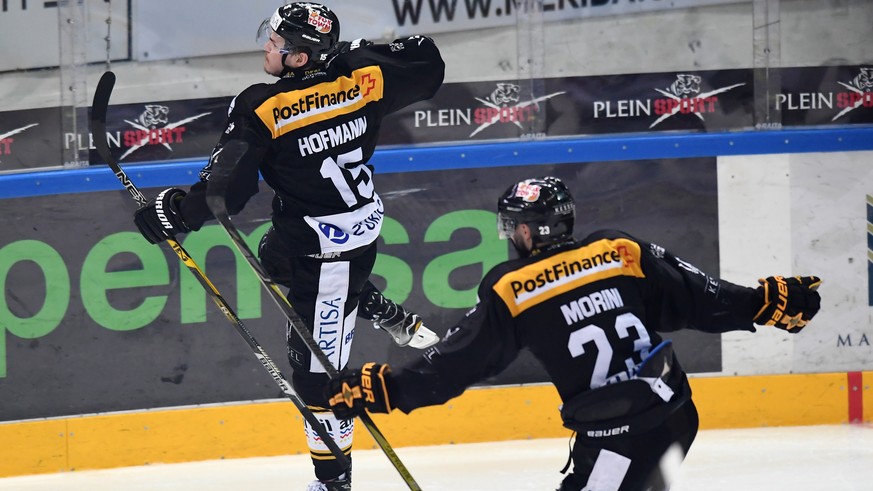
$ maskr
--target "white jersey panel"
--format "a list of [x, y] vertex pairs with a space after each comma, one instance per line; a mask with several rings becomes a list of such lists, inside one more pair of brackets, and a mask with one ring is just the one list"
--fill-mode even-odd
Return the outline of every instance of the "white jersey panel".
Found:
[[[325, 354], [335, 368], [341, 370], [347, 364], [354, 332], [357, 307], [352, 310], [348, 316], [344, 315], [346, 303], [348, 299], [350, 263], [343, 261], [322, 263], [321, 268], [313, 321], [313, 336], [318, 346]], [[310, 364], [310, 371], [314, 373], [326, 373], [324, 367], [316, 358], [312, 356]]]
[[315, 231], [319, 239], [321, 253], [341, 252], [353, 250], [370, 244], [378, 238], [383, 221], [384, 213], [384, 206], [378, 194], [374, 193], [372, 202], [356, 210], [344, 213], [318, 217], [308, 216], [304, 217], [305, 222]]

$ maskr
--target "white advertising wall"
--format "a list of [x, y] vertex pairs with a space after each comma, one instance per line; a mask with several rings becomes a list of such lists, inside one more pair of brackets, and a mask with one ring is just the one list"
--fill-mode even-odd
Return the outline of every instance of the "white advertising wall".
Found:
[[[87, 62], [107, 60], [106, 36], [110, 38], [110, 58], [143, 61], [174, 59], [256, 51], [255, 31], [260, 22], [277, 6], [291, 2], [287, 0], [250, 0], [243, 2], [222, 0], [66, 0], [51, 2], [4, 1], [0, 5], [0, 43], [4, 48], [4, 55], [0, 60], [0, 71], [53, 67], [64, 63], [59, 59], [60, 25], [65, 23], [65, 9], [69, 6], [84, 8]], [[343, 39], [392, 39], [397, 36], [459, 32], [517, 25], [516, 12], [538, 8], [543, 22], [676, 10], [713, 5], [751, 2], [739, 0], [675, 0], [671, 1], [601, 0], [570, 2], [551, 0], [321, 0], [335, 11], [342, 21]]]
[[[392, 39], [399, 36], [464, 31], [517, 25], [516, 12], [521, 9], [541, 8], [543, 22], [590, 17], [685, 9], [693, 7], [742, 2], [742, 0], [682, 0], [641, 2], [637, 0], [599, 0], [570, 2], [554, 0], [537, 1], [517, 0], [323, 0], [341, 19], [343, 39]], [[255, 0], [243, 2], [217, 2], [213, 0], [190, 0], [183, 2], [171, 0], [139, 0], [134, 2], [134, 18], [135, 60], [154, 60], [253, 51], [255, 27], [280, 3], [274, 0]], [[249, 38], [253, 43], [242, 42]]]
[[[262, 73], [262, 56], [254, 45], [254, 32], [261, 21], [279, 1], [253, 0], [245, 3], [216, 0], [204, 8], [201, 1], [131, 0], [132, 45], [128, 46], [126, 1], [91, 0], [85, 4], [89, 17], [89, 62], [105, 60], [106, 7], [112, 6], [111, 47], [113, 59], [124, 58], [130, 47], [132, 62], [111, 63], [119, 79], [112, 99], [115, 104], [143, 101], [147, 94], [161, 94], [162, 99], [186, 99], [234, 95], [249, 85], [273, 80]], [[643, 12], [632, 15], [604, 15], [572, 20], [548, 22], [534, 37], [544, 51], [536, 56], [542, 77], [583, 76], [754, 67], [752, 1], [693, 8]], [[873, 3], [863, 0], [781, 0], [780, 5], [780, 66], [789, 67], [864, 64], [872, 61], [868, 44], [873, 34]], [[519, 76], [521, 34], [515, 24], [502, 27], [469, 29], [432, 33], [447, 63], [446, 82], [502, 80]], [[5, 53], [0, 58], [0, 71], [58, 64], [57, 8], [29, 7], [25, 13], [18, 2], [9, 2], [8, 12], [0, 9], [0, 39]], [[0, 73], [0, 94], [4, 94], [3, 111], [60, 106], [57, 70]], [[397, 21], [385, 26], [378, 16], [393, 15], [393, 0], [324, 0], [338, 11], [342, 20], [342, 38], [394, 39]], [[498, 5], [522, 0], [434, 0], [432, 5]], [[86, 67], [89, 99], [104, 66], [96, 64]], [[411, 32], [427, 34], [438, 27], [424, 24], [430, 13], [418, 16], [418, 24], [404, 24]], [[451, 26], [463, 21], [460, 13], [450, 20], [443, 13], [439, 25]], [[543, 4], [578, 5], [595, 3], [550, 0]], [[678, 2], [640, 1], [634, 5], [672, 5]], [[414, 0], [413, 4], [430, 10], [431, 0]], [[175, 54], [185, 59], [165, 59]]]
[[873, 189], [873, 152], [846, 152], [720, 157], [718, 163], [720, 248], [721, 274], [724, 279], [746, 285], [754, 285], [758, 278], [772, 274], [795, 275], [816, 275], [821, 277], [822, 311], [802, 333], [792, 336], [774, 329], [760, 328], [757, 334], [733, 333], [723, 335], [723, 375], [834, 372], [873, 369], [873, 325], [868, 297], [869, 288], [867, 240], [870, 226], [867, 221], [867, 196]]
[[61, 64], [60, 55], [61, 38], [59, 24], [67, 22], [67, 4], [84, 6], [84, 49], [86, 62], [98, 62], [107, 60], [107, 35], [110, 39], [108, 57], [114, 60], [128, 58], [129, 9], [127, 1], [109, 0], [48, 1], [4, 0], [0, 5], [0, 45], [3, 53], [0, 57], [0, 72], [57, 66]]

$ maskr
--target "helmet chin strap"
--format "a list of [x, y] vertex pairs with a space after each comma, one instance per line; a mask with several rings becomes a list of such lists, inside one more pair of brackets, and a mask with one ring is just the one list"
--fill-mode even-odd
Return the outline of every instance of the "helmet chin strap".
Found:
[[283, 53], [281, 59], [281, 63], [283, 68], [282, 72], [278, 75], [279, 78], [283, 78], [294, 70], [294, 69], [286, 65], [286, 60], [290, 53]]

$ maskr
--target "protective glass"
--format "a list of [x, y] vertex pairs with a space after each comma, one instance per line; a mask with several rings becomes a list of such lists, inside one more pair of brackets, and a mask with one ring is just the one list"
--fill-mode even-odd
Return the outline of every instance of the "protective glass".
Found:
[[270, 19], [265, 19], [261, 24], [258, 29], [256, 37], [256, 42], [262, 50], [272, 53], [287, 54], [291, 52], [293, 47], [283, 38], [273, 30], [270, 23]]
[[498, 212], [497, 219], [497, 228], [499, 239], [510, 239], [514, 233], [518, 225], [517, 220], [507, 216], [502, 213]]

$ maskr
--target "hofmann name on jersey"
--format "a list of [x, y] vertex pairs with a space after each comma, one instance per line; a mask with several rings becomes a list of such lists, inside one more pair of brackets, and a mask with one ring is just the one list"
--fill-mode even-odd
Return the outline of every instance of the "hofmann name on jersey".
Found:
[[384, 81], [381, 69], [377, 66], [368, 66], [353, 71], [350, 76], [339, 78], [302, 89], [279, 93], [264, 101], [255, 111], [259, 118], [270, 131], [274, 139], [296, 129], [354, 112], [368, 104], [383, 99]]
[[602, 239], [583, 247], [568, 250], [529, 264], [505, 275], [496, 282], [493, 289], [497, 295], [501, 297], [514, 317], [526, 310], [543, 302], [574, 289], [600, 280], [620, 276], [645, 277], [641, 267], [641, 252], [638, 244], [628, 239]]

